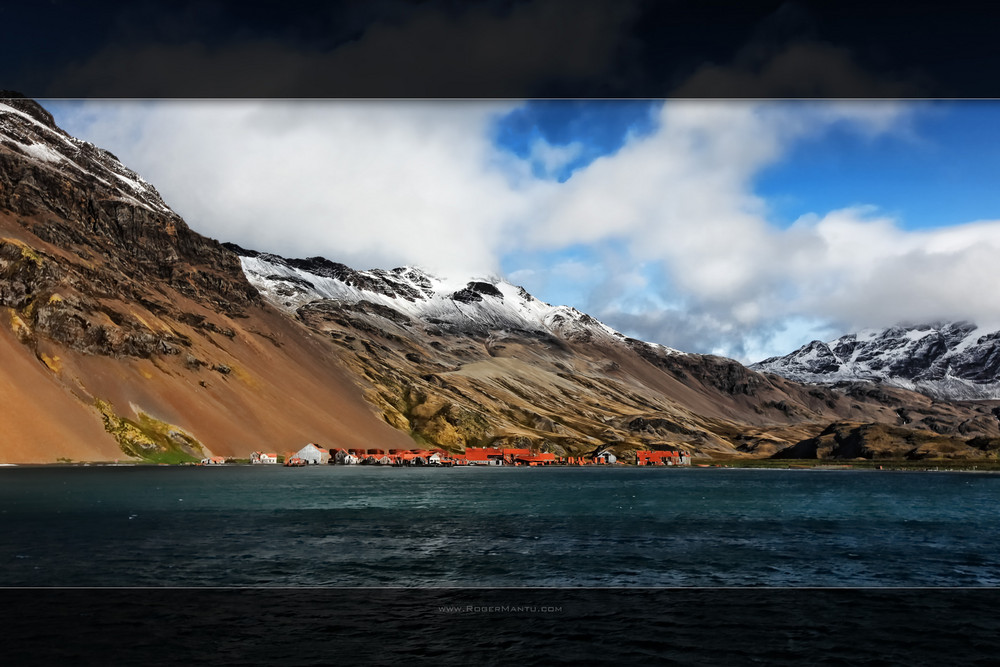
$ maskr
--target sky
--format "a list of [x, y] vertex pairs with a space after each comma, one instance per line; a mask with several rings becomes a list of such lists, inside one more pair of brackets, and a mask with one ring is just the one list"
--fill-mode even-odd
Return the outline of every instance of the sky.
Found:
[[288, 256], [324, 256], [360, 269], [414, 265], [448, 276], [502, 276], [549, 303], [575, 306], [628, 335], [691, 352], [721, 354], [749, 363], [863, 328], [959, 319], [1000, 326], [999, 262], [1000, 238], [1000, 103], [985, 101], [515, 100], [423, 101], [161, 100], [147, 101], [43, 100], [63, 130], [110, 150], [152, 184], [193, 229], [214, 238]]

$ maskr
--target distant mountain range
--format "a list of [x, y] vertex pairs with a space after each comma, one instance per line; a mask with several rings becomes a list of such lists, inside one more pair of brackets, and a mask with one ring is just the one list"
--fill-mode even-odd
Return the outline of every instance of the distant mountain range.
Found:
[[752, 365], [755, 370], [774, 373], [799, 382], [826, 384], [856, 381], [870, 381], [918, 391], [944, 400], [979, 399], [1000, 399], [1000, 331], [984, 329], [968, 322], [958, 322], [860, 331], [828, 342], [814, 341], [783, 357], [773, 357]]
[[[254, 450], [289, 452], [310, 441], [326, 446], [408, 448], [415, 442], [458, 452], [468, 446], [511, 445], [571, 455], [611, 449], [625, 460], [635, 449], [683, 448], [700, 457], [767, 456], [903, 456], [913, 458], [995, 456], [1000, 431], [994, 403], [941, 401], [901, 388], [855, 381], [819, 387], [747, 368], [731, 359], [687, 353], [627, 337], [576, 309], [546, 304], [503, 279], [483, 275], [452, 282], [413, 267], [360, 271], [323, 258], [292, 259], [221, 243], [198, 234], [164, 202], [154, 187], [108, 152], [64, 134], [46, 111], [32, 100], [0, 94], [0, 402], [0, 462], [137, 460], [181, 463], [211, 455], [246, 457]], [[955, 325], [944, 346], [966, 354], [940, 377], [975, 380], [976, 359], [983, 378], [992, 374], [994, 357], [951, 342], [965, 325]], [[817, 378], [834, 364], [807, 365]], [[900, 345], [919, 337], [903, 332]], [[778, 368], [770, 359], [761, 370]]]

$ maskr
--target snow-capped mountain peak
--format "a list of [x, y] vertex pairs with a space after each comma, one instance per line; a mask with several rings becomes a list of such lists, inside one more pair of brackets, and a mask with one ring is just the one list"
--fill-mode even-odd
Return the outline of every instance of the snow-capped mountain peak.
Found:
[[[389, 270], [377, 269], [358, 271], [323, 258], [293, 259], [247, 250], [231, 244], [226, 245], [239, 255], [245, 275], [267, 300], [290, 313], [318, 301], [346, 304], [370, 304], [389, 309], [402, 317], [392, 317], [397, 323], [414, 320], [438, 326], [482, 332], [525, 332], [533, 334], [556, 335], [569, 340], [588, 340], [625, 341], [625, 336], [589, 315], [569, 306], [553, 306], [534, 297], [523, 288], [495, 276], [477, 277], [462, 281], [438, 277], [419, 268], [408, 266]], [[681, 353], [662, 346], [655, 346], [669, 353]]]
[[755, 370], [774, 373], [799, 382], [827, 384], [845, 381], [873, 381], [915, 390], [940, 398], [951, 399], [1000, 399], [1000, 331], [989, 330], [968, 322], [955, 322], [890, 327], [883, 329], [867, 329], [829, 341], [813, 341], [788, 355], [770, 358], [752, 365]]

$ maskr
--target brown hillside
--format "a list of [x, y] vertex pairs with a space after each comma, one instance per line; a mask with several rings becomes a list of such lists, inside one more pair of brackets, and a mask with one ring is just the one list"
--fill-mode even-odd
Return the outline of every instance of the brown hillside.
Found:
[[[411, 442], [407, 434], [392, 429], [368, 406], [338, 364], [333, 344], [310, 333], [263, 302], [242, 275], [237, 258], [217, 243], [194, 232], [160, 200], [152, 186], [130, 187], [138, 179], [111, 155], [70, 138], [46, 121], [44, 110], [32, 120], [15, 113], [0, 114], [0, 311], [3, 394], [1, 461], [110, 460], [138, 454], [153, 460], [177, 460], [209, 454], [245, 457], [255, 448], [283, 452], [312, 441], [331, 446], [405, 446]], [[38, 159], [30, 147], [42, 145], [60, 158]], [[19, 108], [31, 110], [32, 101], [19, 101]]]

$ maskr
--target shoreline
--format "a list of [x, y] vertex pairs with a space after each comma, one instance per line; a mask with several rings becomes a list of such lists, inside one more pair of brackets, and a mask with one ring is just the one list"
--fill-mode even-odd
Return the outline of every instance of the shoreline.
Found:
[[[622, 469], [737, 469], [782, 470], [863, 471], [876, 472], [953, 472], [1000, 473], [1000, 461], [994, 460], [976, 462], [936, 461], [932, 462], [900, 460], [833, 462], [828, 460], [794, 459], [758, 459], [754, 460], [730, 459], [680, 466], [641, 466], [633, 464], [589, 465], [570, 464], [542, 466], [446, 466], [330, 465], [326, 464], [302, 466], [308, 468], [396, 468], [493, 468]], [[182, 468], [193, 467], [224, 468], [229, 467], [286, 468], [279, 464], [266, 465], [254, 464], [244, 461], [208, 466], [192, 463], [169, 464], [141, 461], [128, 462], [51, 462], [0, 463], [0, 468], [108, 468], [112, 467], [143, 468]]]

